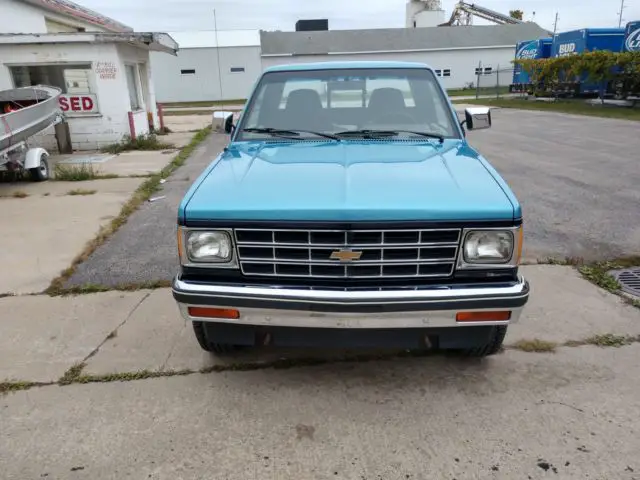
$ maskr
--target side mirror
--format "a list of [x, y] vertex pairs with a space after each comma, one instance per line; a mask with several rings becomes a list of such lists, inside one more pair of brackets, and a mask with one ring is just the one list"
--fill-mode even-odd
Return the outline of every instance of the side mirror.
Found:
[[465, 109], [465, 122], [468, 130], [477, 130], [486, 129], [490, 128], [492, 124], [491, 113], [490, 108], [486, 107], [474, 107]]
[[233, 123], [233, 114], [232, 114], [227, 117], [225, 121], [224, 128], [225, 133], [230, 134], [232, 133], [235, 128], [235, 126]]

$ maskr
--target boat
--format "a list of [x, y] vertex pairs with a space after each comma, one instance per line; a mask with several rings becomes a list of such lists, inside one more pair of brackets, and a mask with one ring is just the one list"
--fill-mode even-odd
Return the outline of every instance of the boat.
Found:
[[48, 86], [39, 85], [0, 91], [0, 152], [10, 148], [25, 141], [32, 136], [58, 122], [62, 114], [58, 102], [58, 98], [62, 92], [59, 88]]
[[21, 172], [28, 171], [32, 180], [37, 181], [47, 180], [49, 176], [48, 152], [42, 148], [33, 148], [26, 146], [29, 138], [65, 120], [59, 104], [58, 99], [62, 92], [60, 88], [43, 85], [32, 86], [0, 91], [0, 172]]

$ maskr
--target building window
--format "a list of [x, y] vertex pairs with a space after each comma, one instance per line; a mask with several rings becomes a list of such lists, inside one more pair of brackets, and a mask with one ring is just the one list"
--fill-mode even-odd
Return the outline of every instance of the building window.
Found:
[[231, 73], [241, 73], [245, 72], [245, 68], [243, 67], [231, 67], [230, 70]]
[[443, 72], [443, 76], [446, 77], [450, 77], [451, 75], [451, 70], [449, 69], [444, 69]]
[[475, 74], [476, 76], [481, 75], [490, 75], [492, 72], [492, 67], [485, 67], [484, 69], [482, 68], [476, 68], [475, 70]]
[[31, 66], [16, 66], [10, 67], [14, 85], [17, 88], [42, 84], [54, 86], [60, 88], [64, 94], [81, 94], [92, 93], [91, 80], [92, 70], [90, 64], [79, 64], [75, 65], [53, 65]]
[[128, 89], [129, 93], [131, 110], [136, 111], [141, 109], [140, 94], [138, 86], [139, 86], [138, 82], [137, 67], [136, 65], [125, 65], [125, 69]]
[[195, 75], [196, 71], [195, 69], [181, 69], [181, 75]]

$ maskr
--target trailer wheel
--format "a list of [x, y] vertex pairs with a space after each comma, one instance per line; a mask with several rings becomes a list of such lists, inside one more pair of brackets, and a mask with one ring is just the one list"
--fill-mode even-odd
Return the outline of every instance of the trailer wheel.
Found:
[[31, 180], [39, 182], [41, 181], [45, 181], [49, 179], [49, 166], [47, 158], [47, 155], [43, 153], [40, 157], [40, 163], [38, 167], [29, 169]]

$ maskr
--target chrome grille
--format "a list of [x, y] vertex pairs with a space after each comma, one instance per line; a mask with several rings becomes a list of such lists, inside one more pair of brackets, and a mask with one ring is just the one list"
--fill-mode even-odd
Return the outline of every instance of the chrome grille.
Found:
[[[452, 275], [457, 256], [461, 229], [365, 230], [305, 230], [235, 229], [235, 237], [242, 274], [250, 276], [271, 276], [366, 279], [373, 278], [446, 277]], [[345, 262], [330, 258], [334, 252], [362, 252], [359, 259]]]

